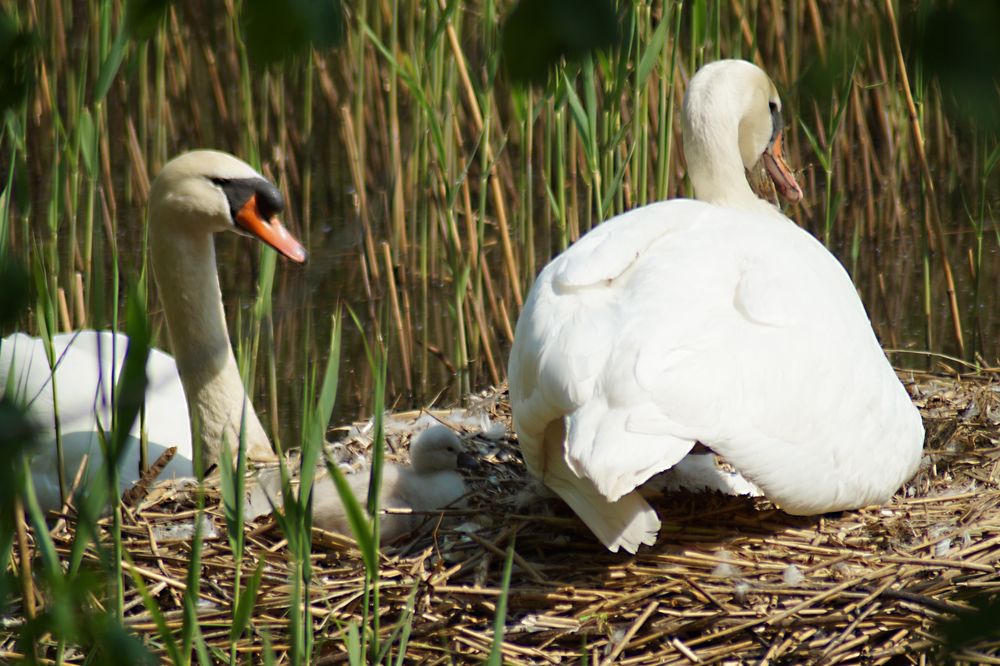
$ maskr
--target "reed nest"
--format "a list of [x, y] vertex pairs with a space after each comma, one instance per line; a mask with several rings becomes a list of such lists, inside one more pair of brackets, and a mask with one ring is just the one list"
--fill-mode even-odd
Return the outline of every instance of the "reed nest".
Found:
[[[503, 392], [480, 393], [465, 410], [396, 414], [387, 419], [387, 458], [405, 459], [409, 436], [428, 416], [453, 426], [482, 458], [481, 473], [469, 479], [468, 507], [429, 517], [422, 530], [382, 550], [380, 592], [382, 640], [404, 625], [410, 626], [405, 663], [469, 663], [481, 661], [490, 651], [505, 552], [512, 538], [515, 550], [502, 649], [504, 661], [511, 664], [586, 663], [655, 664], [694, 663], [933, 663], [941, 658], [938, 624], [971, 608], [971, 598], [998, 592], [1000, 550], [1000, 374], [958, 379], [908, 373], [903, 378], [924, 418], [927, 432], [925, 458], [918, 475], [885, 506], [816, 517], [792, 517], [763, 500], [702, 493], [672, 493], [653, 500], [664, 524], [657, 544], [634, 555], [608, 553], [563, 504], [545, 493], [527, 474], [511, 431], [509, 405]], [[125, 548], [172, 626], [180, 627], [194, 505], [189, 490], [162, 489], [126, 515]], [[350, 538], [315, 531], [311, 604], [319, 664], [347, 660], [343, 626], [362, 619], [363, 561]], [[289, 619], [290, 561], [282, 534], [270, 515], [247, 526], [246, 575], [263, 559], [266, 563], [251, 632], [241, 647], [248, 653], [261, 650], [265, 634], [280, 656]], [[226, 650], [233, 597], [233, 565], [217, 493], [209, 489], [209, 528], [202, 557], [200, 624], [207, 641]], [[347, 465], [368, 453], [368, 423], [337, 430], [334, 452]], [[157, 643], [154, 621], [135, 590], [126, 598], [126, 625]], [[954, 657], [972, 663], [1000, 663], [1000, 641], [965, 648]], [[55, 530], [56, 543], [68, 548], [72, 522]]]

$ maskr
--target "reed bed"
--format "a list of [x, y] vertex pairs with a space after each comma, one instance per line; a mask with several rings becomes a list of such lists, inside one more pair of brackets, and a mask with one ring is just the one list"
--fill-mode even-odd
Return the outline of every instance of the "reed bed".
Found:
[[[385, 417], [388, 458], [405, 459], [409, 435], [429, 419], [452, 426], [482, 458], [481, 470], [470, 477], [466, 508], [429, 515], [423, 529], [379, 555], [381, 636], [387, 658], [398, 663], [470, 663], [485, 660], [493, 645], [492, 626], [501, 598], [507, 603], [500, 649], [504, 663], [677, 664], [698, 663], [928, 663], [943, 659], [941, 624], [974, 608], [974, 598], [996, 594], [1000, 544], [1000, 383], [996, 374], [962, 379], [908, 373], [904, 378], [928, 425], [928, 443], [921, 471], [887, 506], [810, 518], [788, 516], [761, 499], [673, 493], [654, 499], [664, 524], [658, 543], [634, 556], [608, 554], [564, 505], [539, 490], [520, 461], [504, 393], [483, 392], [468, 409], [399, 413]], [[132, 556], [126, 568], [156, 600], [169, 631], [180, 633], [196, 504], [190, 490], [170, 485], [159, 487], [123, 517], [123, 545]], [[349, 661], [345, 627], [364, 619], [361, 585], [366, 576], [362, 556], [351, 538], [314, 529], [310, 597], [316, 664]], [[245, 527], [244, 578], [262, 568], [250, 630], [235, 648], [240, 661], [260, 662], [265, 652], [280, 660], [287, 658], [292, 573], [286, 538], [272, 517], [264, 517]], [[230, 608], [238, 594], [220, 494], [210, 489], [204, 516], [198, 619], [208, 648], [224, 652], [230, 643]], [[342, 428], [330, 454], [348, 463], [371, 455], [371, 422]], [[125, 593], [125, 625], [155, 647], [160, 630], [133, 583]], [[1000, 644], [985, 639], [953, 655], [957, 663], [994, 663]], [[58, 523], [51, 533], [59, 551], [69, 552], [73, 523]], [[501, 584], [506, 549], [516, 542], [509, 587]], [[0, 653], [11, 659], [18, 654], [9, 641], [0, 645]], [[68, 652], [65, 663], [82, 663], [85, 656]]]

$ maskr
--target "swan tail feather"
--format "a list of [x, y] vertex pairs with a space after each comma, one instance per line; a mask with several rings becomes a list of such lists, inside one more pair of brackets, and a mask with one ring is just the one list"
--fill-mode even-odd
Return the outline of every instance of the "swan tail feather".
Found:
[[589, 478], [577, 476], [564, 461], [563, 444], [564, 427], [562, 418], [550, 423], [545, 433], [545, 462], [543, 478], [544, 483], [562, 498], [606, 547], [614, 553], [621, 548], [634, 555], [640, 545], [654, 545], [660, 526], [660, 522], [651, 506], [635, 491], [627, 493], [615, 501], [609, 501]]

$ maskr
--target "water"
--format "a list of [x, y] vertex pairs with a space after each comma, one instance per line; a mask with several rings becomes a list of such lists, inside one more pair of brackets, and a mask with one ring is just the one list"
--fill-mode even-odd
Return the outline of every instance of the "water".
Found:
[[[289, 264], [282, 265], [276, 289], [274, 318], [278, 352], [279, 420], [284, 429], [297, 422], [301, 407], [301, 351], [297, 340], [301, 338], [304, 312], [311, 320], [315, 359], [322, 361], [328, 332], [328, 317], [339, 303], [350, 305], [361, 316], [370, 335], [384, 299], [369, 299], [362, 284], [361, 230], [348, 211], [317, 211], [312, 218], [327, 222], [313, 231], [309, 265], [303, 270]], [[875, 330], [896, 366], [921, 369], [968, 369], [946, 358], [922, 354], [926, 351], [957, 357], [943, 275], [936, 257], [930, 257], [931, 317], [924, 315], [924, 260], [918, 237], [900, 235], [878, 243], [862, 240], [853, 260], [849, 238], [834, 245], [834, 252], [852, 273]], [[1000, 256], [994, 236], [986, 238], [981, 267], [979, 302], [974, 301], [975, 282], [965, 250], [976, 245], [971, 228], [948, 236], [967, 349], [977, 348], [986, 363], [996, 366], [1000, 337], [1000, 305], [995, 287], [1000, 279]], [[340, 390], [334, 424], [370, 416], [372, 379], [364, 354], [361, 335], [352, 322], [345, 320]], [[397, 409], [426, 406], [436, 399], [449, 404], [459, 400], [456, 372], [442, 361], [433, 362], [423, 387], [407, 393], [402, 384], [398, 355], [390, 358], [390, 383], [386, 403]], [[428, 341], [439, 349], [447, 349], [452, 337], [446, 334], [453, 322], [447, 313], [448, 285], [441, 284], [431, 294], [431, 328], [426, 332]], [[253, 279], [229, 275], [225, 281], [231, 311], [235, 303], [249, 303], [253, 296]], [[483, 388], [490, 383], [481, 363], [471, 369], [472, 388]], [[238, 250], [247, 241], [227, 238], [220, 255]], [[844, 208], [841, 215], [861, 214], [856, 209]], [[500, 271], [498, 254], [492, 268]], [[418, 295], [411, 290], [410, 299], [416, 302]]]

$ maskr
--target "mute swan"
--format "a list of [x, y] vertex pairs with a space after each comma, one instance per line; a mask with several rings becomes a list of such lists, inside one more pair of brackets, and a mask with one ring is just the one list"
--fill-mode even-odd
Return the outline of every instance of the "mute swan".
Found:
[[635, 489], [652, 476], [679, 463], [698, 441], [717, 452], [786, 512], [805, 515], [882, 503], [918, 469], [923, 439], [922, 421], [883, 353], [850, 278], [837, 260], [814, 238], [752, 192], [744, 173], [761, 160], [782, 196], [796, 201], [802, 193], [782, 158], [780, 101], [773, 84], [759, 68], [744, 61], [721, 61], [705, 66], [691, 79], [683, 106], [683, 139], [690, 177], [698, 200], [672, 200], [638, 208], [599, 225], [544, 268], [534, 285], [518, 322], [509, 365], [509, 384], [515, 426], [528, 469], [561, 496], [609, 549], [635, 552], [640, 544], [653, 545], [661, 522]]
[[[174, 357], [152, 349], [147, 365], [146, 425], [150, 465], [171, 445], [179, 449], [159, 479], [193, 475], [192, 423], [188, 414], [195, 414], [207, 466], [217, 460], [223, 440], [236, 450], [244, 409], [246, 417], [247, 453], [251, 459], [270, 459], [274, 453], [245, 392], [229, 340], [215, 260], [214, 233], [230, 230], [256, 237], [299, 264], [305, 260], [305, 251], [275, 217], [284, 207], [279, 191], [246, 163], [223, 152], [200, 150], [180, 155], [165, 165], [152, 184], [149, 205], [149, 242], [156, 283], [167, 321]], [[55, 359], [55, 396], [58, 405], [67, 484], [86, 453], [90, 457], [89, 469], [95, 469], [102, 458], [97, 431], [110, 429], [112, 390], [124, 358], [129, 338], [106, 331], [84, 331], [53, 336]], [[15, 399], [29, 406], [30, 413], [46, 432], [38, 452], [31, 460], [32, 476], [41, 506], [46, 511], [60, 506], [56, 458], [52, 373], [41, 340], [15, 333], [0, 342], [0, 395], [10, 378]], [[139, 423], [133, 429], [120, 465], [122, 491], [139, 480]]]
[[[383, 468], [379, 506], [384, 509], [407, 509], [417, 512], [428, 512], [448, 506], [463, 496], [466, 490], [463, 478], [456, 469], [469, 466], [470, 456], [462, 451], [460, 438], [446, 426], [438, 425], [429, 428], [415, 437], [410, 448], [411, 466], [405, 466], [387, 462]], [[331, 479], [325, 475], [316, 480], [313, 490], [313, 524], [322, 529], [350, 535], [351, 531], [340, 497]], [[387, 513], [380, 517], [380, 539], [383, 544], [393, 541], [417, 528], [426, 519], [424, 515]], [[346, 477], [354, 495], [363, 506], [366, 501], [370, 478], [368, 472], [359, 472]]]

